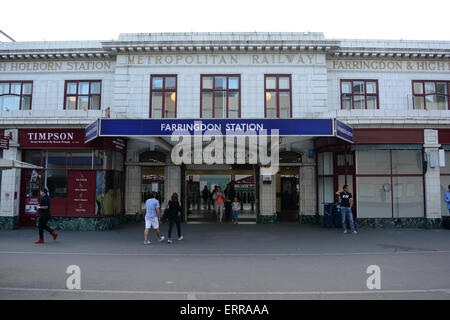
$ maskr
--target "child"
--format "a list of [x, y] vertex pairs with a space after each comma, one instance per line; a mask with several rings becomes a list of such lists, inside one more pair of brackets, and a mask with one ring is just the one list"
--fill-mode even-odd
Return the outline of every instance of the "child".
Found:
[[240, 208], [240, 204], [237, 197], [234, 197], [234, 199], [232, 203], [232, 212], [233, 222], [236, 224], [238, 224], [238, 216]]

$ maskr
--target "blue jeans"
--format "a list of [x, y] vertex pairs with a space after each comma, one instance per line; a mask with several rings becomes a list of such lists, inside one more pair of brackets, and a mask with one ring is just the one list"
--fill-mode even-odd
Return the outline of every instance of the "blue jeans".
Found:
[[181, 236], [181, 224], [179, 216], [178, 218], [174, 219], [169, 218], [168, 221], [169, 221], [168, 238], [169, 239], [171, 239], [171, 235], [174, 223], [175, 224], [176, 224], [178, 236], [179, 239]]
[[232, 213], [232, 218], [236, 221], [238, 221], [238, 215], [239, 211], [237, 210], [233, 210]]
[[346, 230], [346, 217], [347, 215], [350, 226], [351, 232], [355, 231], [354, 223], [353, 218], [352, 209], [349, 207], [345, 207], [341, 206], [342, 222], [342, 226], [345, 232]]

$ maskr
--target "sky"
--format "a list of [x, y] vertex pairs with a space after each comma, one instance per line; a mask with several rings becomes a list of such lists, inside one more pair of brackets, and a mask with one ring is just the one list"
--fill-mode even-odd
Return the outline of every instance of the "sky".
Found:
[[[443, 40], [450, 40], [450, 26], [449, 22], [450, 0], [339, 0], [335, 1], [313, 0], [306, 1], [270, 0], [222, 0], [166, 0], [152, 1], [126, 0], [118, 1], [78, 0], [70, 1], [58, 0], [16, 0], [3, 2], [0, 6], [0, 29], [17, 41], [101, 40], [117, 39], [120, 33], [196, 32], [323, 32], [326, 38], [365, 39]], [[9, 40], [0, 34], [0, 42]]]

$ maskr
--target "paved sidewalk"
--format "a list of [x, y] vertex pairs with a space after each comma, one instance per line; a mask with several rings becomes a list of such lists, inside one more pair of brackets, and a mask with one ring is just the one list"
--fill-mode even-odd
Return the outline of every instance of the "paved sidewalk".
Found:
[[[361, 229], [357, 235], [349, 234], [344, 235], [340, 229], [324, 229], [320, 227], [292, 224], [260, 225], [238, 225], [226, 224], [182, 225], [185, 240], [179, 241], [173, 236], [174, 244], [158, 243], [152, 231], [151, 235], [152, 245], [143, 246], [143, 224], [132, 224], [112, 231], [96, 232], [61, 232], [57, 241], [53, 241], [47, 233], [45, 245], [34, 245], [38, 232], [34, 228], [0, 232], [0, 299], [240, 299], [450, 299], [450, 231], [442, 229], [425, 230], [421, 229], [383, 230]], [[66, 289], [66, 268], [70, 265], [78, 265], [81, 269], [81, 290], [74, 292]], [[378, 265], [381, 270], [381, 290], [369, 290], [365, 284], [369, 275], [365, 272], [369, 265]], [[166, 235], [168, 224], [162, 224], [162, 232]]]

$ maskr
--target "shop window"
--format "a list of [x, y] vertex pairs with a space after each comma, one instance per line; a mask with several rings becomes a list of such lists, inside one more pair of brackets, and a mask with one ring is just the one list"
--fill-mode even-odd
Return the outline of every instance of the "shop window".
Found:
[[370, 150], [368, 151], [357, 151], [357, 188], [358, 194], [357, 199], [358, 213], [358, 217], [363, 218], [409, 218], [424, 217], [424, 198], [423, 183], [424, 179], [422, 165], [422, 150]]
[[378, 80], [349, 80], [341, 80], [341, 109], [349, 110], [354, 109], [379, 109], [379, 105], [378, 103], [379, 99], [378, 92]]
[[41, 164], [41, 151], [37, 150], [27, 150], [25, 151], [24, 162], [38, 166], [42, 165]]
[[120, 171], [124, 170], [123, 169], [123, 154], [120, 152], [115, 152], [115, 170]]
[[32, 94], [33, 81], [16, 81], [12, 82], [2, 81], [0, 83], [0, 111], [27, 110], [31, 110]]
[[288, 118], [292, 117], [292, 98], [291, 79], [291, 75], [265, 75], [265, 118]]
[[69, 110], [101, 110], [101, 81], [97, 80], [88, 80], [84, 81], [65, 81], [65, 92], [64, 109]]
[[324, 203], [329, 203], [334, 202], [334, 188], [333, 165], [333, 152], [321, 152], [317, 154], [318, 170], [318, 197], [317, 197], [319, 212], [320, 216], [324, 214], [324, 206], [323, 208]]
[[74, 169], [92, 169], [92, 167], [93, 155], [91, 150], [80, 150], [78, 151], [72, 151], [71, 154], [71, 168]]
[[200, 118], [239, 118], [241, 113], [240, 98], [240, 75], [201, 75]]
[[442, 215], [445, 216], [450, 216], [449, 210], [446, 202], [444, 202], [445, 196], [445, 192], [449, 190], [448, 187], [450, 184], [450, 151], [445, 151], [445, 167], [440, 167], [440, 184], [442, 204], [441, 207]]
[[413, 101], [414, 109], [441, 110], [446, 110], [450, 109], [450, 81], [412, 81], [413, 93]]
[[45, 186], [49, 189], [50, 197], [55, 198], [66, 198], [67, 194], [67, 170], [45, 170]]
[[44, 151], [43, 154], [43, 160], [42, 158], [43, 167], [49, 169], [59, 169], [66, 168], [67, 162], [67, 153], [64, 151]]
[[177, 75], [152, 75], [151, 78], [150, 111], [150, 118], [176, 118], [177, 92]]

